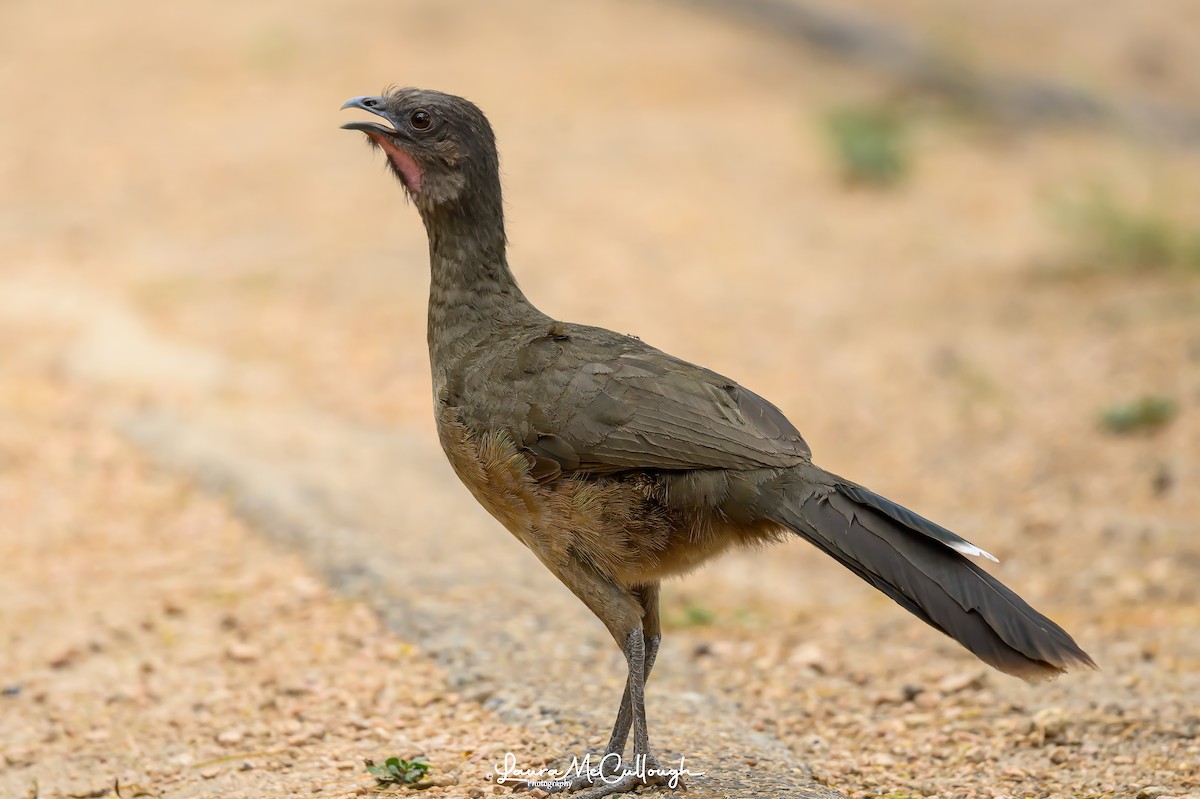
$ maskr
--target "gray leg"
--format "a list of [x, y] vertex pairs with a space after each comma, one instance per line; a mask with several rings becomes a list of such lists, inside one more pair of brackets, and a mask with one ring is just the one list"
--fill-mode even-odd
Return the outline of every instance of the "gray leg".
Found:
[[[656, 659], [661, 639], [661, 628], [659, 610], [659, 585], [656, 583], [635, 589], [634, 593], [643, 609], [642, 624], [645, 653], [644, 657], [643, 684], [647, 682]], [[630, 702], [630, 683], [627, 679], [624, 693], [605, 754], [623, 754], [632, 720], [632, 712]]]
[[[644, 762], [647, 770], [659, 770], [658, 764], [650, 751], [644, 700], [645, 676], [647, 670], [646, 641], [644, 630], [640, 628], [629, 633], [624, 649], [628, 666], [627, 689], [628, 704], [631, 718], [625, 732], [619, 737], [624, 738], [631, 725], [634, 739], [633, 760], [623, 762], [623, 768], [634, 772], [639, 764]], [[642, 776], [635, 773], [629, 773], [622, 776], [611, 775], [576, 795], [576, 799], [599, 799], [613, 794], [631, 792], [643, 785], [666, 785], [669, 778], [658, 774]], [[621, 725], [621, 713], [617, 723]]]
[[[641, 624], [622, 629], [619, 623], [610, 624], [609, 628], [626, 657], [628, 671], [625, 689], [605, 754], [623, 755], [631, 728], [634, 735], [634, 760], [621, 760], [621, 770], [635, 768], [640, 757], [648, 769], [657, 769], [658, 765], [649, 749], [644, 698], [645, 684], [653, 667], [658, 652], [661, 635], [659, 611], [659, 585], [653, 584], [634, 589], [627, 595], [638, 607]], [[574, 799], [598, 799], [612, 794], [630, 792], [644, 784], [637, 775], [621, 776], [612, 757], [603, 761], [605, 767], [604, 776], [594, 782], [585, 776], [572, 780], [570, 785], [548, 790], [583, 791], [574, 795]], [[646, 784], [666, 784], [666, 778], [647, 775]], [[583, 592], [576, 592], [587, 602], [590, 597]]]

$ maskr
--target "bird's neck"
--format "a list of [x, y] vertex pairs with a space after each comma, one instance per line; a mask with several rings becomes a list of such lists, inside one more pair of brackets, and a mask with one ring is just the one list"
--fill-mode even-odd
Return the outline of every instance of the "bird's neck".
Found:
[[476, 200], [443, 205], [422, 212], [429, 239], [431, 276], [428, 315], [428, 344], [435, 369], [476, 346], [497, 326], [518, 322], [532, 314], [538, 314], [518, 286], [508, 266], [501, 201]]

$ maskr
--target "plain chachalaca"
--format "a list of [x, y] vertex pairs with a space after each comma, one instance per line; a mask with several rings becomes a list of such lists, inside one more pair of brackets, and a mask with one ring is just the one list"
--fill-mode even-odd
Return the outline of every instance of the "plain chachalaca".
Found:
[[[804, 538], [931, 626], [957, 641], [987, 664], [1027, 680], [1051, 679], [1072, 664], [1095, 666], [1066, 632], [969, 560], [990, 555], [964, 538], [867, 489], [817, 467], [801, 434], [775, 406], [728, 378], [668, 355], [632, 337], [551, 318], [532, 305], [518, 287], [508, 265], [497, 151], [491, 126], [479, 108], [460, 97], [406, 87], [379, 97], [355, 97], [342, 106], [376, 113], [390, 123], [352, 122], [342, 127], [363, 132], [381, 150], [420, 213], [428, 234], [431, 274], [428, 329], [436, 421], [442, 446], [455, 472], [477, 499], [604, 623], [628, 659], [627, 683], [606, 752], [622, 754], [632, 725], [635, 754], [654, 767], [646, 725], [644, 687], [659, 648], [659, 581], [686, 572], [733, 546], [762, 544], [794, 535]], [[588, 797], [633, 790], [643, 779], [632, 773], [591, 787]]]

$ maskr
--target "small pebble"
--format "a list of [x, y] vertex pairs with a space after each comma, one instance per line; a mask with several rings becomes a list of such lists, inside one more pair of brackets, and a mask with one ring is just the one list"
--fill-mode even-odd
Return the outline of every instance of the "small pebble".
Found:
[[240, 663], [251, 663], [257, 661], [260, 656], [260, 652], [258, 648], [250, 644], [238, 642], [229, 645], [225, 653], [229, 659]]
[[937, 683], [937, 689], [944, 694], [954, 694], [966, 690], [977, 690], [985, 684], [986, 674], [981, 671], [974, 670], [948, 676]]
[[244, 737], [244, 732], [239, 729], [231, 729], [223, 731], [216, 736], [216, 740], [219, 744], [226, 745], [233, 745], [242, 741]]
[[78, 649], [74, 648], [68, 648], [51, 657], [48, 662], [49, 667], [53, 669], [62, 669], [68, 667], [76, 660], [80, 653]]
[[1171, 793], [1171, 789], [1163, 786], [1155, 785], [1150, 785], [1140, 789], [1136, 795], [1136, 799], [1158, 799]]

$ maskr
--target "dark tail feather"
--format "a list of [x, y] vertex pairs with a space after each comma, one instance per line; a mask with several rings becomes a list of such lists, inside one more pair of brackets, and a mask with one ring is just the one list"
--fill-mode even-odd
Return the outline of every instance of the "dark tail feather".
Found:
[[1002, 671], [1032, 681], [1054, 678], [1073, 663], [1095, 668], [1094, 662], [1063, 629], [1028, 605], [1025, 601], [960, 553], [978, 549], [951, 532], [867, 490], [832, 477], [832, 482], [813, 491], [809, 484], [794, 492], [784, 490], [766, 516], [805, 538], [924, 621], [954, 639], [986, 663]]

